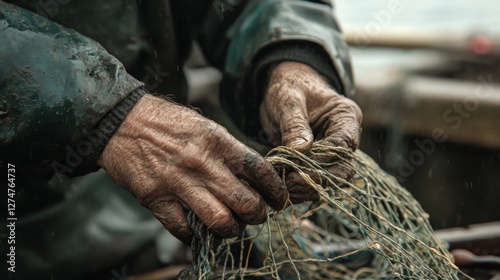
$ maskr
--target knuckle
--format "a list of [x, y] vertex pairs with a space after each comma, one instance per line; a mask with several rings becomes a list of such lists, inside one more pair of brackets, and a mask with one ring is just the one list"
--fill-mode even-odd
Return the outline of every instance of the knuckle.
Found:
[[290, 92], [283, 98], [283, 102], [281, 103], [285, 106], [285, 110], [292, 112], [296, 114], [298, 113], [302, 113], [303, 114], [305, 110], [305, 98], [304, 94], [300, 94], [297, 90], [290, 90]]
[[251, 224], [257, 224], [262, 222], [265, 216], [265, 204], [263, 200], [257, 195], [253, 196], [254, 197], [248, 196], [240, 199], [237, 204], [235, 211], [236, 211], [236, 215], [246, 223]]
[[224, 138], [228, 136], [229, 134], [226, 128], [220, 125], [214, 121], [212, 120], [207, 120], [206, 124], [205, 125], [205, 134], [211, 138], [219, 139], [220, 138]]
[[360, 108], [357, 103], [350, 99], [348, 99], [346, 98], [348, 102], [349, 107], [350, 105], [351, 110], [354, 114], [357, 120], [361, 123], [363, 116], [362, 112]]
[[192, 232], [188, 224], [184, 223], [162, 223], [165, 229], [166, 229], [172, 234], [176, 236], [188, 236], [192, 234]]
[[360, 139], [359, 129], [350, 127], [352, 128], [339, 129], [335, 136], [332, 132], [331, 135], [332, 134], [328, 139], [324, 139], [328, 142], [334, 145], [334, 146], [338, 146], [346, 148], [353, 150], [357, 149], [359, 145]]
[[177, 195], [181, 194], [186, 195], [192, 195], [188, 192], [192, 189], [189, 186], [189, 178], [180, 174], [168, 176], [165, 180], [160, 181], [155, 184], [145, 188], [141, 188], [137, 190], [134, 194], [141, 205], [153, 211], [155, 210], [159, 210], [167, 204], [172, 203]]
[[160, 202], [158, 198], [162, 197], [161, 192], [160, 194], [158, 190], [159, 188], [154, 184], [145, 184], [135, 180], [132, 183], [131, 188], [133, 188], [132, 194], [136, 197], [137, 201], [143, 206], [151, 210], [154, 205], [154, 203], [158, 203]]
[[164, 215], [165, 209], [168, 209], [172, 202], [169, 198], [162, 195], [157, 192], [152, 192], [146, 196], [139, 200], [138, 200], [141, 205], [151, 210], [155, 216], [161, 220], [168, 218]]
[[327, 119], [325, 123], [325, 139], [323, 140], [325, 144], [329, 144], [334, 146], [338, 146], [355, 150], [359, 146], [360, 136], [361, 132], [360, 121], [357, 117], [353, 116], [352, 111], [349, 109], [348, 113], [336, 114], [331, 114]]
[[216, 161], [216, 157], [214, 155], [214, 150], [211, 146], [209, 141], [209, 144], [204, 146], [202, 145], [189, 144], [182, 152], [181, 162], [179, 160], [179, 167], [188, 173], [197, 173], [206, 174], [211, 172]]
[[259, 171], [263, 169], [266, 165], [267, 163], [263, 158], [263, 157], [256, 153], [252, 151], [251, 151], [247, 153], [246, 153], [243, 159], [243, 167], [244, 171]]
[[337, 109], [345, 115], [353, 118], [360, 124], [361, 124], [363, 115], [361, 110], [357, 103], [350, 99], [345, 97], [342, 97], [341, 101]]
[[188, 170], [196, 172], [202, 172], [208, 170], [206, 169], [210, 169], [208, 164], [209, 160], [208, 156], [204, 155], [202, 156], [195, 154], [191, 154], [190, 152], [186, 152], [186, 157], [183, 162], [184, 163], [184, 167]]
[[236, 224], [231, 214], [225, 211], [220, 211], [216, 213], [211, 217], [206, 220], [206, 224], [208, 228], [213, 230], [225, 236], [234, 236], [235, 234], [235, 228]]
[[[205, 145], [201, 147], [201, 153], [205, 154], [207, 157], [212, 156], [224, 156], [226, 150], [230, 150], [239, 144], [238, 140], [231, 135], [226, 128], [220, 125], [213, 121], [209, 121], [211, 127], [207, 129], [205, 140]], [[195, 157], [199, 157], [199, 153], [192, 155]]]

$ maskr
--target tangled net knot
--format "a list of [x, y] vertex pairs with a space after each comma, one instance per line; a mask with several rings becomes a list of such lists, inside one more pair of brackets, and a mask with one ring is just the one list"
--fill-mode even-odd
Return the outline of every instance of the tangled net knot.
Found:
[[[428, 216], [411, 194], [392, 177], [383, 171], [371, 158], [360, 151], [355, 152], [339, 147], [332, 147], [315, 143], [307, 155], [286, 147], [278, 147], [270, 151], [266, 158], [284, 178], [286, 173], [296, 171], [307, 184], [318, 192], [320, 200], [291, 206], [279, 212], [268, 211], [267, 221], [262, 225], [248, 226], [243, 234], [237, 238], [220, 240], [192, 213], [187, 216], [196, 235], [192, 244], [193, 264], [179, 275], [179, 279], [332, 279], [459, 279], [459, 275], [472, 280], [455, 266], [445, 246], [435, 235], [428, 221]], [[348, 182], [331, 173], [327, 170], [336, 164], [354, 172], [354, 177]], [[334, 159], [326, 163], [312, 160], [319, 157]]]

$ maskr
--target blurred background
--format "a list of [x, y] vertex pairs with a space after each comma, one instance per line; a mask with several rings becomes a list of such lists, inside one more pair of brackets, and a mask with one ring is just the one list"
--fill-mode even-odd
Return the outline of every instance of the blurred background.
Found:
[[455, 227], [488, 222], [500, 221], [500, 29], [500, 4], [498, 0], [475, 1], [471, 0], [449, 1], [372, 0], [366, 1], [335, 0], [338, 16], [351, 49], [357, 89], [355, 99], [364, 113], [363, 135], [361, 149], [370, 155], [387, 171], [393, 175], [418, 199], [429, 214], [432, 225], [437, 229]]

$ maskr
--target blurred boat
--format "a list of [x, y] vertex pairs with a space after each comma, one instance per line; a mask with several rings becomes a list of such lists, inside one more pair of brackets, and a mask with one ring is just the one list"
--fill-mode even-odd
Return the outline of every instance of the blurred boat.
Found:
[[[344, 28], [346, 40], [352, 46], [357, 92], [355, 99], [364, 113], [364, 125], [374, 127], [390, 127], [396, 119], [405, 133], [432, 138], [437, 127], [450, 141], [496, 149], [500, 148], [500, 36], [479, 34], [461, 33], [425, 32], [412, 29], [385, 29], [370, 37], [360, 28]], [[370, 54], [370, 50], [377, 52], [389, 51], [399, 59], [398, 63], [387, 64], [376, 67], [372, 65], [366, 67], [362, 60]], [[356, 59], [363, 51], [365, 55], [358, 64]]]

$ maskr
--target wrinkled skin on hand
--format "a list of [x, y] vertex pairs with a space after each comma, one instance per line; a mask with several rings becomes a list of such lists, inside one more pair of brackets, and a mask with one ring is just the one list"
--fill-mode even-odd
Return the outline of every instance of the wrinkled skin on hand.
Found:
[[[260, 110], [260, 118], [264, 129], [274, 145], [285, 145], [305, 153], [310, 150], [314, 139], [319, 140], [323, 144], [348, 148], [354, 151], [359, 145], [361, 131], [362, 113], [358, 106], [351, 100], [339, 94], [312, 68], [304, 64], [293, 62], [282, 62], [272, 70], [268, 86]], [[311, 188], [304, 185], [304, 181], [295, 173], [289, 173], [286, 179], [291, 201], [295, 203], [318, 199], [317, 193]], [[343, 179], [349, 179], [354, 175], [341, 166], [333, 166], [329, 171]], [[315, 159], [321, 162], [328, 162], [333, 159], [326, 158]]]
[[145, 95], [132, 110], [105, 148], [99, 163], [116, 182], [130, 191], [142, 205], [150, 209], [157, 219], [177, 238], [189, 245], [193, 233], [186, 220], [186, 208], [190, 209], [214, 232], [221, 237], [233, 237], [239, 234], [244, 224], [258, 224], [265, 220], [266, 202], [277, 210], [283, 207], [289, 194], [273, 167], [257, 153], [235, 139], [221, 126], [190, 109], [150, 95]]

